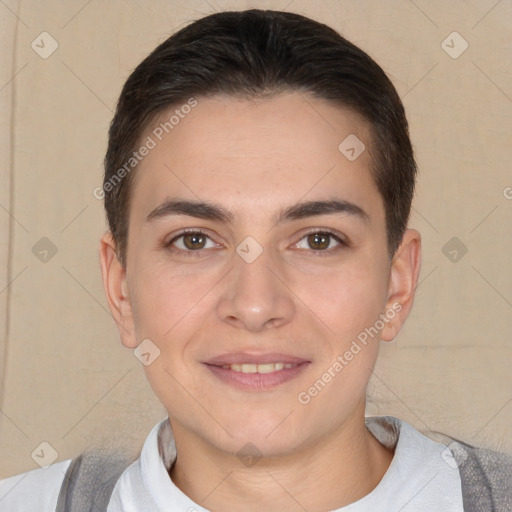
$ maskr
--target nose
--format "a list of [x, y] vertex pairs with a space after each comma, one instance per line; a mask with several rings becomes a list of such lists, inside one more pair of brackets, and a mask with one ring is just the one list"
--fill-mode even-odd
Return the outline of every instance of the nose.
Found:
[[294, 296], [287, 278], [283, 273], [283, 269], [274, 264], [268, 252], [264, 250], [254, 261], [246, 260], [237, 253], [233, 255], [233, 268], [223, 281], [223, 288], [217, 306], [217, 312], [220, 320], [233, 326], [253, 332], [263, 331], [268, 328], [281, 326], [291, 321], [295, 312], [295, 305]]

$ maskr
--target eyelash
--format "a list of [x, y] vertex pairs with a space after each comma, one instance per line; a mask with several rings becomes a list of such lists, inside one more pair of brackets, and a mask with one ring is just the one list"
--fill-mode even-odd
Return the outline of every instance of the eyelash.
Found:
[[[322, 257], [331, 254], [349, 246], [349, 243], [341, 237], [334, 231], [328, 228], [316, 228], [304, 234], [300, 239], [298, 243], [308, 236], [314, 234], [320, 234], [329, 235], [339, 243], [338, 247], [333, 249], [315, 250], [311, 249], [312, 253], [316, 253], [314, 257], [318, 256]], [[164, 247], [172, 253], [180, 253], [188, 257], [199, 257], [204, 249], [192, 250], [187, 250], [172, 248], [172, 244], [187, 234], [195, 234], [205, 236], [211, 240], [207, 233], [198, 228], [191, 228], [182, 231], [168, 242], [164, 243]]]

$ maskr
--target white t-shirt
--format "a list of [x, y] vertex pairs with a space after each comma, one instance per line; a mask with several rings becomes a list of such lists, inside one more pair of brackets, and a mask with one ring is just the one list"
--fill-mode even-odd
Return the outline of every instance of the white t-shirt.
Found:
[[[394, 457], [386, 473], [378, 485], [372, 492], [356, 502], [331, 512], [430, 512], [434, 511], [453, 512], [463, 512], [463, 506], [460, 474], [456, 464], [451, 463], [451, 453], [445, 445], [434, 442], [403, 421], [388, 416], [366, 418], [367, 427], [382, 444], [395, 449]], [[170, 479], [167, 470], [175, 460], [176, 450], [170, 424], [167, 417], [155, 425], [148, 436], [138, 459], [125, 470], [117, 481], [106, 512], [209, 512], [182, 492]], [[71, 459], [47, 467], [30, 471], [0, 481], [0, 512], [54, 512], [64, 476]]]

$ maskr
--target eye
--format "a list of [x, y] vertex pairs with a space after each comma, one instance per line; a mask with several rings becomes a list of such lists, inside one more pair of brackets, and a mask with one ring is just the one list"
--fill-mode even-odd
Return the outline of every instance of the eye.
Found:
[[[188, 256], [198, 256], [200, 250], [219, 246], [214, 242], [213, 242], [207, 234], [198, 229], [184, 231], [177, 235], [164, 245], [172, 252], [181, 253]], [[212, 244], [210, 247], [206, 247], [207, 240], [210, 240]], [[179, 248], [172, 247], [174, 246]]]
[[[199, 229], [190, 229], [183, 231], [164, 244], [165, 247], [173, 253], [179, 253], [188, 256], [200, 256], [203, 249], [219, 247], [206, 233]], [[318, 229], [311, 231], [301, 238], [300, 242], [293, 246], [302, 249], [311, 249], [319, 255], [325, 255], [319, 253], [325, 253], [330, 254], [350, 245], [342, 236], [329, 229]], [[338, 243], [338, 247], [332, 247], [333, 239]], [[307, 243], [308, 247], [301, 247], [301, 244]], [[209, 240], [211, 245], [207, 247]]]
[[[349, 245], [341, 236], [340, 236], [330, 229], [323, 229], [321, 230], [317, 229], [306, 234], [296, 246], [297, 247], [306, 249], [311, 248], [317, 253], [326, 252], [331, 253]], [[333, 238], [338, 244], [338, 248], [332, 249], [331, 243]], [[309, 247], [299, 247], [303, 239]]]

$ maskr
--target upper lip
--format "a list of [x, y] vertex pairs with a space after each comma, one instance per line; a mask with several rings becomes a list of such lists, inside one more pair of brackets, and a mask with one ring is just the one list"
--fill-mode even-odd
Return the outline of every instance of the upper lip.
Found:
[[239, 352], [235, 353], [227, 353], [216, 356], [204, 362], [207, 364], [218, 366], [236, 364], [264, 364], [280, 362], [287, 364], [298, 364], [306, 362], [310, 362], [306, 359], [282, 353], [256, 353]]

